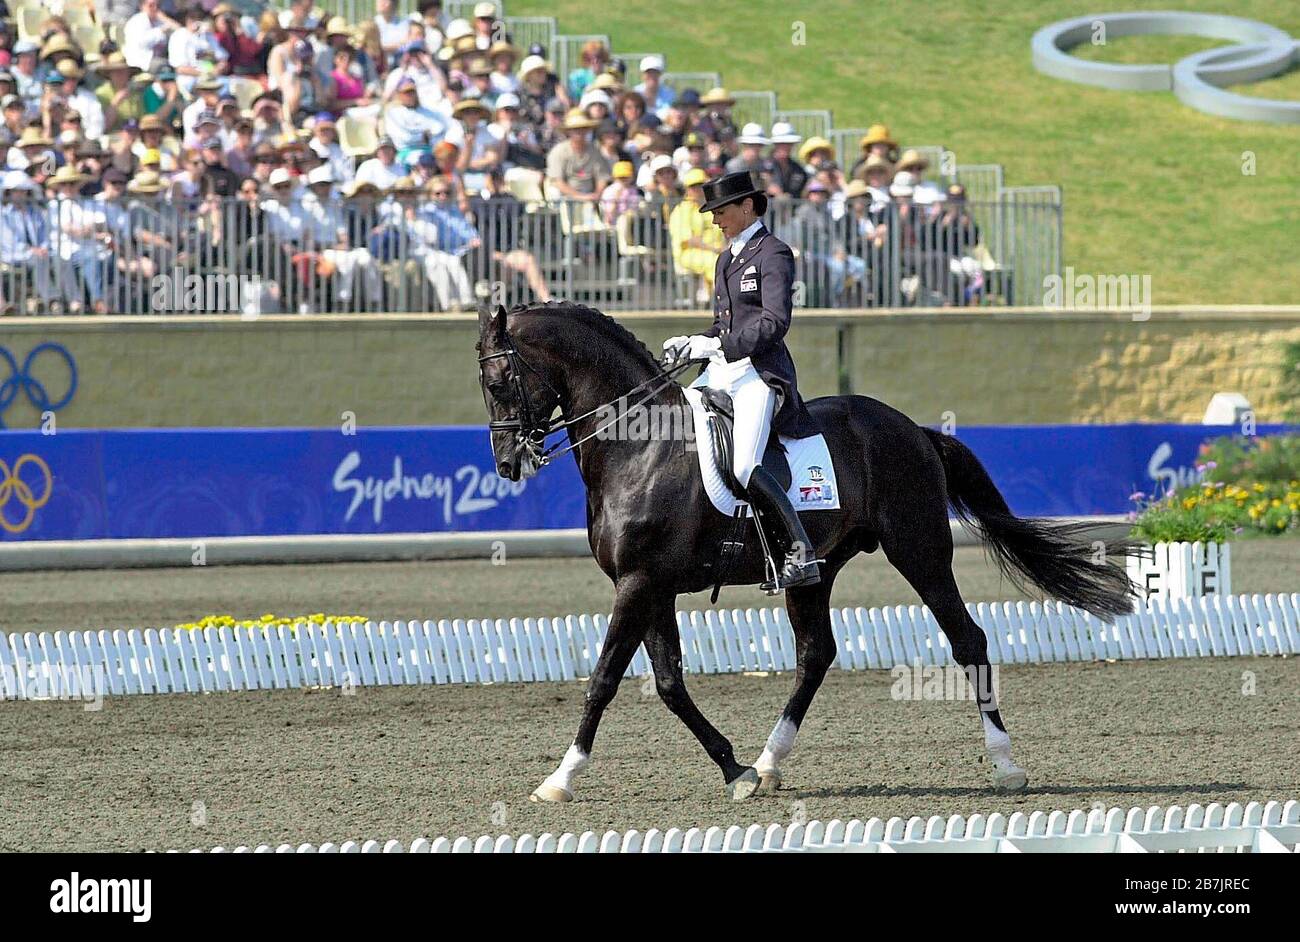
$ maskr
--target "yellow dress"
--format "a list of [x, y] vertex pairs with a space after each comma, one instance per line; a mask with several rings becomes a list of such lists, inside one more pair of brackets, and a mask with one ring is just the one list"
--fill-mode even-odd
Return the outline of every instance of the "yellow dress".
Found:
[[[721, 230], [712, 223], [712, 215], [698, 212], [699, 204], [689, 199], [685, 199], [672, 210], [669, 219], [669, 226], [674, 262], [678, 271], [703, 276], [710, 290], [712, 289], [717, 257], [725, 243]], [[687, 242], [693, 238], [701, 239], [710, 249], [687, 247]]]

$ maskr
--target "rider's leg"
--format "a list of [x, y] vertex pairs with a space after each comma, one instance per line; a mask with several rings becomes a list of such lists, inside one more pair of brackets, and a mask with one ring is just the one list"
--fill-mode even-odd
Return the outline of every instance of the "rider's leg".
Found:
[[766, 534], [778, 526], [782, 531], [779, 544], [785, 551], [784, 561], [775, 584], [765, 582], [763, 588], [773, 591], [799, 585], [811, 585], [820, 581], [814, 550], [798, 516], [781, 486], [760, 463], [767, 444], [775, 402], [775, 392], [756, 373], [732, 386], [732, 397], [735, 417], [733, 435], [733, 472], [757, 512], [761, 514]]

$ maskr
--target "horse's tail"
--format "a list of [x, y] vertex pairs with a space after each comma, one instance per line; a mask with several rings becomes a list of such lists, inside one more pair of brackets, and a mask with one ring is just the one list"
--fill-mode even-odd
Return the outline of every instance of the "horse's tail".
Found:
[[1125, 560], [1138, 544], [1133, 539], [1101, 540], [1084, 536], [1093, 526], [1086, 523], [1063, 523], [1040, 519], [1016, 517], [974, 453], [956, 437], [924, 427], [942, 462], [947, 482], [948, 500], [958, 517], [984, 540], [1002, 574], [1024, 590], [1028, 581], [1054, 598], [1103, 618], [1131, 613], [1133, 588], [1125, 570]]

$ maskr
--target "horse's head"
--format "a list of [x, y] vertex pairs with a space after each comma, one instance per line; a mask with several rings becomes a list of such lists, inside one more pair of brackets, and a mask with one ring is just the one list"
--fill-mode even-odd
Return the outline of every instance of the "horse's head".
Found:
[[507, 311], [499, 304], [494, 312], [480, 305], [478, 349], [481, 387], [488, 413], [492, 447], [498, 475], [513, 481], [533, 476], [541, 468], [545, 437], [552, 429], [551, 417], [560, 405], [560, 394], [541, 371], [548, 368], [545, 351], [535, 349], [523, 354], [507, 329]]

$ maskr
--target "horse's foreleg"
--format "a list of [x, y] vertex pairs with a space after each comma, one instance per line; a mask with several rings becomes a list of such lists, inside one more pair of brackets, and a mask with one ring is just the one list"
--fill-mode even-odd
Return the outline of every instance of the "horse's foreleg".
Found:
[[834, 574], [828, 572], [819, 585], [787, 591], [787, 612], [794, 632], [796, 645], [796, 673], [794, 690], [755, 764], [760, 780], [759, 794], [773, 794], [781, 784], [780, 763], [791, 754], [801, 724], [812, 701], [836, 655], [835, 643], [831, 627], [829, 601]]
[[617, 589], [613, 614], [601, 653], [589, 681], [584, 703], [583, 713], [575, 739], [557, 768], [530, 796], [533, 801], [566, 802], [573, 800], [573, 780], [588, 765], [597, 729], [604, 711], [617, 692], [618, 685], [646, 631], [645, 608], [649, 603], [645, 597], [647, 584], [638, 578], [621, 581]]
[[754, 769], [740, 765], [735, 759], [732, 745], [702, 714], [687, 691], [683, 675], [679, 635], [672, 604], [670, 599], [665, 611], [657, 611], [644, 640], [654, 669], [657, 691], [665, 704], [690, 730], [722, 771], [728, 792], [734, 800], [742, 800], [754, 794], [758, 784], [758, 777]]

